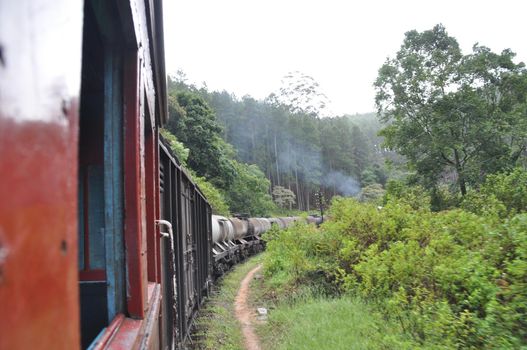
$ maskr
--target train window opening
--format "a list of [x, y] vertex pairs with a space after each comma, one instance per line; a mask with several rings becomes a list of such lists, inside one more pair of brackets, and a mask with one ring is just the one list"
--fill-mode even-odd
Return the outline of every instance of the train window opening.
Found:
[[123, 236], [123, 196], [122, 153], [123, 127], [122, 104], [122, 52], [117, 45], [112, 45], [112, 25], [107, 23], [112, 16], [113, 9], [109, 6], [91, 5], [99, 2], [85, 1], [84, 11], [81, 96], [79, 130], [78, 197], [79, 271], [81, 323], [81, 336], [82, 348], [87, 348], [117, 314], [124, 311], [124, 259]]

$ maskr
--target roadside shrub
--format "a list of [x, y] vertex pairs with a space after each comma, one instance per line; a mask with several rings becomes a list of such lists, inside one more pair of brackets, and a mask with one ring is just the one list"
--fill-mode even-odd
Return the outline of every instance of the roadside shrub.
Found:
[[504, 173], [489, 175], [479, 190], [470, 192], [463, 200], [462, 207], [472, 212], [482, 215], [496, 215], [500, 217], [511, 217], [518, 213], [527, 212], [527, 171], [521, 168], [517, 168], [508, 173]]
[[511, 216], [515, 214], [527, 211], [527, 171], [521, 168], [517, 168], [509, 173], [505, 173], [490, 175], [487, 178], [481, 189], [482, 193], [488, 196], [493, 195], [506, 207], [509, 214]]
[[300, 284], [315, 280], [315, 276], [323, 276], [323, 283], [331, 283], [338, 292], [355, 295], [375, 305], [390, 319], [395, 321], [418, 342], [439, 348], [478, 349], [513, 349], [527, 345], [527, 219], [527, 214], [516, 215], [510, 219], [500, 219], [499, 215], [480, 215], [460, 209], [433, 213], [421, 204], [410, 203], [409, 199], [418, 196], [415, 190], [406, 191], [396, 188], [388, 191], [386, 205], [382, 208], [348, 198], [337, 198], [333, 202], [328, 214], [332, 219], [324, 223], [319, 231], [314, 226], [298, 225], [284, 232], [269, 233], [266, 272], [272, 279], [275, 274], [288, 274], [290, 283]]
[[382, 187], [382, 185], [377, 183], [373, 183], [366, 186], [362, 188], [362, 189], [359, 196], [361, 202], [377, 202], [381, 199], [383, 198], [385, 191]]
[[418, 185], [410, 186], [406, 185], [404, 182], [397, 180], [390, 180], [386, 185], [386, 193], [384, 197], [384, 205], [391, 201], [395, 201], [409, 205], [413, 209], [417, 210], [419, 209], [426, 210], [430, 210], [431, 200], [430, 196], [427, 192], [423, 187]]
[[448, 185], [438, 185], [433, 188], [430, 192], [431, 199], [430, 201], [431, 207], [430, 205], [431, 210], [436, 212], [446, 210], [452, 209], [458, 207], [461, 201], [461, 196], [457, 192], [457, 188], [454, 192]]
[[266, 242], [266, 253], [264, 263], [264, 271], [268, 284], [278, 293], [286, 294], [292, 291], [296, 293], [305, 293], [306, 287], [311, 296], [333, 295], [339, 293], [334, 281], [337, 268], [334, 253], [337, 249], [338, 242], [331, 238], [328, 234], [322, 233], [313, 225], [309, 225], [303, 222], [298, 222], [285, 230], [279, 230], [275, 227], [264, 234], [263, 238]]

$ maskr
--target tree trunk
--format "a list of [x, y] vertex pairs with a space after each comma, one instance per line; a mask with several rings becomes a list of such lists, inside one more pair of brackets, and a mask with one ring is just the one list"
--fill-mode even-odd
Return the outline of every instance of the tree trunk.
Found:
[[277, 181], [277, 185], [280, 186], [280, 179], [279, 162], [277, 148], [277, 139], [276, 132], [275, 130], [274, 137], [274, 151], [275, 155], [276, 171]]
[[301, 210], [301, 199], [302, 201], [300, 190], [299, 192], [298, 174], [298, 167], [296, 163], [297, 162], [296, 158], [296, 154], [295, 156], [294, 166], [295, 168], [295, 180], [297, 199], [297, 206], [298, 210]]
[[255, 154], [256, 150], [255, 131], [255, 128], [253, 123], [251, 126], [251, 148], [252, 146], [251, 153], [251, 163], [256, 163], [256, 158]]
[[460, 160], [459, 154], [457, 149], [454, 149], [455, 163], [456, 170], [458, 177], [458, 181], [460, 188], [460, 189], [462, 196], [465, 196], [467, 192], [466, 187], [466, 182], [463, 170], [463, 165]]

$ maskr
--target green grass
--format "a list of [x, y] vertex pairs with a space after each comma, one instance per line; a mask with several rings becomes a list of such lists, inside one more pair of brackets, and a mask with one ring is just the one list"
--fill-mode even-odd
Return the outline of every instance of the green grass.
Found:
[[210, 299], [206, 301], [205, 305], [197, 319], [197, 330], [194, 336], [195, 340], [194, 349], [213, 350], [244, 350], [243, 338], [239, 324], [234, 315], [234, 300], [237, 294], [241, 281], [249, 271], [262, 261], [262, 256], [259, 255], [236, 267], [221, 279], [217, 282], [217, 286]]
[[344, 297], [337, 299], [319, 299], [315, 298], [290, 305], [284, 304], [278, 306], [270, 311], [268, 323], [260, 327], [258, 332], [262, 341], [262, 349], [277, 350], [289, 349], [293, 350], [308, 349], [318, 350], [359, 349], [423, 349], [404, 336], [398, 326], [385, 320], [360, 300]]
[[[269, 284], [269, 280], [262, 278], [252, 282], [249, 300], [253, 307], [265, 307], [269, 309], [268, 322], [255, 324], [263, 350], [300, 350], [304, 349], [321, 350], [358, 349], [362, 350], [393, 349], [431, 349], [433, 348], [417, 344], [405, 335], [396, 323], [386, 320], [370, 306], [358, 299], [350, 297], [330, 298], [316, 297], [317, 292], [309, 288], [289, 288], [281, 289]], [[193, 349], [214, 350], [244, 350], [242, 332], [234, 314], [234, 301], [241, 281], [250, 270], [263, 261], [266, 252], [238, 266], [219, 281], [215, 291], [202, 310], [197, 320], [198, 330], [194, 336], [195, 342]]]

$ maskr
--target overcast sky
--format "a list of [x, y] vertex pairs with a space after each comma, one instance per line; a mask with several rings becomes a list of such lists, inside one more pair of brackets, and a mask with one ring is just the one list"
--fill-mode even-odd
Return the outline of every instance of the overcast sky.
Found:
[[328, 0], [164, 0], [166, 61], [168, 75], [183, 69], [189, 81], [200, 85], [205, 81], [210, 90], [226, 90], [240, 97], [246, 94], [261, 99], [279, 88], [281, 79], [287, 72], [298, 71], [311, 76], [319, 82], [322, 90], [332, 102], [331, 108], [336, 114], [369, 112], [374, 110], [374, 90], [372, 86], [379, 68], [388, 56], [394, 56], [402, 42], [406, 31], [416, 29], [420, 31], [431, 29], [435, 24], [442, 23], [452, 37], [456, 37], [464, 52], [468, 53], [475, 41], [497, 52], [509, 47], [518, 54], [517, 61], [527, 62], [527, 0], [502, 0], [498, 1], [478, 0], [364, 0], [360, 1]]

